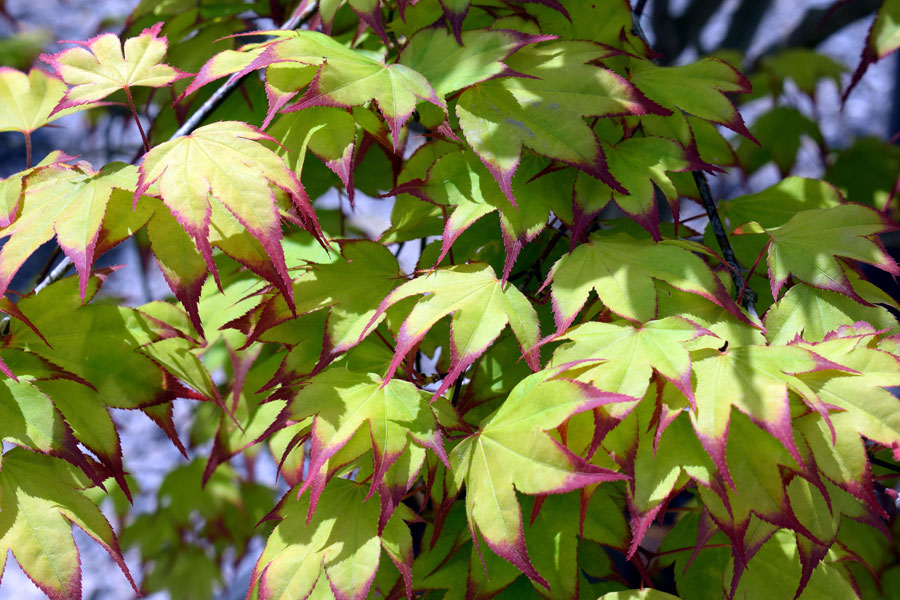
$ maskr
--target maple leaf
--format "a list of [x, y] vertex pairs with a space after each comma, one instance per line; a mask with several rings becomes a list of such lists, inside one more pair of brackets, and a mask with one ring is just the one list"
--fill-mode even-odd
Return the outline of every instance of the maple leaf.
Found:
[[0, 131], [18, 131], [25, 135], [26, 141], [27, 162], [30, 162], [30, 134], [37, 129], [73, 111], [53, 111], [62, 99], [67, 89], [64, 82], [40, 69], [32, 68], [27, 74], [8, 67], [0, 67]]
[[260, 31], [255, 35], [275, 35], [278, 39], [260, 46], [255, 44], [247, 45], [244, 57], [238, 57], [236, 53], [230, 54], [228, 60], [211, 59], [200, 71], [197, 77], [185, 91], [183, 97], [216, 79], [236, 73], [240, 75], [272, 65], [296, 64], [295, 68], [307, 73], [310, 66], [317, 67], [304, 95], [293, 104], [285, 106], [298, 91], [279, 94], [276, 102], [270, 104], [265, 123], [269, 122], [277, 111], [291, 112], [314, 106], [354, 107], [374, 101], [387, 121], [395, 150], [399, 145], [401, 130], [416, 108], [417, 102], [422, 101], [432, 104], [446, 114], [446, 106], [423, 75], [401, 64], [388, 64], [370, 54], [350, 49], [326, 35], [312, 31]]
[[434, 264], [440, 264], [458, 237], [475, 222], [494, 211], [498, 212], [506, 255], [502, 279], [506, 281], [523, 246], [534, 239], [545, 227], [550, 214], [550, 206], [529, 193], [533, 190], [517, 176], [513, 182], [514, 188], [520, 192], [520, 201], [517, 207], [512, 205], [503, 194], [496, 182], [484, 166], [471, 151], [463, 150], [456, 152], [449, 152], [438, 157], [428, 171], [427, 180], [415, 179], [405, 182], [393, 190], [390, 194], [408, 193], [429, 202], [454, 208], [445, 222], [440, 254]]
[[673, 67], [658, 67], [648, 60], [631, 60], [630, 81], [650, 99], [667, 108], [677, 108], [697, 117], [723, 125], [751, 140], [755, 140], [745, 124], [739, 112], [726, 96], [726, 92], [748, 93], [751, 88], [749, 81], [738, 71], [722, 60], [708, 57], [692, 64]]
[[553, 36], [530, 35], [511, 30], [494, 30], [488, 29], [470, 30], [460, 33], [454, 32], [458, 37], [459, 44], [444, 29], [428, 28], [419, 32], [410, 39], [401, 54], [399, 62], [421, 73], [430, 83], [439, 96], [445, 97], [453, 92], [492, 78], [517, 75], [502, 61], [525, 46], [553, 39]]
[[121, 553], [114, 532], [96, 504], [81, 492], [86, 482], [72, 467], [57, 459], [32, 453], [22, 448], [13, 448], [3, 454], [0, 467], [0, 574], [10, 550], [27, 575], [53, 600], [76, 600], [81, 598], [81, 572], [79, 554], [72, 537], [71, 524], [75, 524], [89, 535], [107, 551], [125, 575], [134, 590], [138, 593]]
[[764, 228], [756, 222], [744, 224], [736, 230], [735, 234], [767, 234], [771, 241], [767, 259], [772, 297], [776, 298], [790, 275], [814, 287], [842, 293], [861, 303], [867, 304], [854, 289], [837, 257], [849, 258], [874, 265], [896, 276], [900, 274], [900, 269], [873, 235], [896, 230], [900, 227], [884, 214], [862, 205], [845, 204], [829, 208], [808, 210], [797, 213], [785, 224], [775, 228]]
[[859, 64], [842, 96], [842, 102], [846, 102], [849, 95], [860, 81], [870, 65], [887, 56], [900, 48], [900, 0], [885, 0], [881, 5], [869, 31]]
[[[318, 507], [319, 495], [326, 483], [326, 474], [321, 472], [327, 461], [341, 449], [360, 428], [367, 427], [374, 456], [374, 470], [371, 481], [369, 496], [383, 486], [382, 482], [388, 469], [396, 462], [411, 440], [431, 450], [446, 463], [447, 459], [434, 415], [427, 401], [427, 393], [420, 391], [411, 383], [397, 380], [385, 381], [373, 374], [360, 374], [338, 367], [332, 367], [315, 377], [296, 394], [291, 402], [292, 418], [298, 421], [314, 415], [311, 436], [309, 475], [298, 491], [298, 495], [311, 487], [310, 516]], [[384, 505], [387, 498], [382, 497], [383, 508], [379, 520], [379, 532], [395, 507]]]
[[[871, 294], [876, 288], [868, 281], [858, 279], [852, 282], [854, 290], [873, 306], [862, 305], [842, 294], [820, 289], [801, 283], [793, 286], [766, 312], [764, 322], [769, 342], [774, 345], [791, 343], [798, 336], [809, 342], [820, 342], [835, 329], [861, 321], [868, 322], [880, 330], [896, 331], [898, 327], [897, 319], [884, 306], [874, 306], [875, 302], [898, 308], [894, 300], [881, 294]], [[851, 277], [856, 274], [851, 271]]]
[[704, 350], [697, 353], [694, 358], [693, 369], [697, 382], [695, 391], [696, 411], [691, 413], [691, 419], [698, 436], [727, 482], [734, 484], [725, 459], [732, 408], [736, 407], [781, 443], [797, 463], [804, 464], [792, 433], [789, 391], [795, 392], [812, 408], [827, 418], [827, 411], [818, 396], [797, 375], [830, 369], [848, 370], [843, 367], [807, 349], [796, 346], [748, 346], [729, 347], [724, 351]]
[[824, 373], [812, 373], [802, 376], [803, 381], [828, 404], [842, 410], [829, 416], [836, 430], [844, 429], [891, 448], [896, 459], [900, 460], [900, 421], [897, 410], [898, 400], [892, 393], [884, 388], [900, 386], [900, 357], [882, 350], [866, 347], [867, 336], [843, 336], [836, 332], [826, 337], [823, 342], [804, 345], [821, 356], [856, 372], [829, 376]]
[[518, 167], [523, 145], [545, 156], [570, 164], [603, 181], [620, 192], [628, 193], [608, 172], [602, 150], [593, 132], [581, 117], [635, 114], [669, 114], [668, 110], [652, 102], [627, 81], [611, 71], [587, 63], [603, 55], [603, 49], [586, 42], [556, 42], [522, 49], [506, 61], [510, 68], [527, 76], [489, 80], [470, 87], [459, 97], [456, 112], [466, 140], [496, 179], [507, 198], [515, 205], [511, 185], [512, 177]]
[[540, 372], [529, 376], [514, 388], [499, 409], [482, 421], [477, 432], [461, 441], [450, 454], [451, 477], [450, 491], [457, 492], [465, 485], [467, 518], [474, 539], [477, 530], [493, 551], [513, 564], [530, 578], [549, 589], [549, 585], [532, 564], [527, 551], [516, 491], [530, 495], [567, 492], [594, 483], [624, 479], [624, 475], [593, 465], [572, 452], [543, 432], [556, 428], [572, 415], [613, 402], [633, 400], [627, 396], [603, 392], [589, 386], [564, 379], [546, 380], [547, 372]]
[[111, 33], [102, 34], [84, 42], [66, 42], [77, 44], [81, 47], [67, 49], [51, 55], [42, 54], [40, 59], [52, 66], [60, 77], [71, 86], [53, 112], [83, 104], [98, 101], [121, 89], [125, 91], [131, 104], [131, 87], [165, 87], [173, 82], [190, 75], [161, 62], [167, 50], [166, 36], [158, 37], [164, 23], [160, 22], [150, 28], [144, 29], [139, 36], [126, 40], [123, 48], [118, 36]]
[[[377, 305], [401, 282], [401, 274], [396, 259], [386, 247], [373, 242], [360, 240], [341, 244], [341, 259], [328, 263], [310, 263], [309, 268], [298, 276], [293, 283], [293, 292], [297, 302], [295, 309], [298, 314], [306, 314], [323, 309], [329, 310], [320, 361], [323, 366], [332, 358], [356, 345], [368, 327], [381, 322], [383, 314], [376, 317]], [[247, 345], [258, 339], [268, 330], [295, 317], [283, 296], [277, 295], [265, 300], [249, 313], [228, 324], [247, 334]]]
[[583, 324], [569, 330], [554, 340], [572, 340], [555, 350], [551, 365], [572, 364], [576, 379], [587, 382], [602, 390], [642, 398], [648, 389], [653, 369], [669, 381], [693, 403], [691, 383], [691, 359], [685, 344], [699, 337], [714, 334], [682, 317], [667, 317], [637, 325], [624, 321], [615, 321], [607, 323], [593, 322]]
[[626, 234], [594, 234], [590, 242], [578, 246], [572, 253], [561, 258], [551, 269], [544, 286], [552, 282], [553, 308], [558, 332], [564, 331], [573, 321], [587, 300], [592, 288], [609, 309], [620, 316], [633, 321], [645, 322], [655, 318], [657, 310], [657, 292], [653, 280], [663, 281], [680, 290], [698, 295], [724, 308], [730, 313], [746, 322], [747, 318], [728, 295], [722, 284], [701, 259], [682, 247], [664, 242], [658, 244], [648, 240], [637, 240]]
[[656, 200], [656, 190], [661, 191], [677, 213], [679, 193], [666, 173], [695, 170], [706, 166], [699, 159], [690, 157], [684, 148], [670, 139], [659, 137], [630, 137], [613, 146], [602, 144], [610, 173], [627, 190], [627, 194], [611, 188], [602, 182], [579, 175], [579, 181], [588, 186], [588, 190], [581, 189], [576, 192], [576, 200], [585, 195], [589, 198], [590, 209], [577, 217], [574, 229], [580, 232], [594, 218], [610, 199], [652, 235], [657, 242], [662, 238], [659, 228], [659, 219]]
[[354, 202], [355, 189], [353, 177], [357, 130], [353, 116], [343, 109], [331, 107], [311, 107], [302, 111], [283, 115], [275, 121], [269, 129], [269, 134], [280, 142], [273, 148], [276, 153], [284, 157], [287, 163], [299, 177], [302, 172], [307, 149], [317, 156], [336, 174], [340, 177], [352, 207]]
[[409, 530], [402, 520], [400, 510], [393, 515], [382, 532], [378, 532], [379, 507], [376, 502], [366, 500], [365, 486], [348, 480], [335, 478], [324, 488], [319, 507], [310, 521], [305, 520], [310, 501], [306, 495], [298, 502], [287, 501], [296, 494], [288, 492], [278, 512], [280, 521], [270, 536], [253, 572], [250, 597], [265, 600], [308, 597], [323, 574], [336, 599], [365, 599], [378, 568], [381, 550], [385, 551], [403, 575], [409, 593], [412, 558], [412, 541]]
[[200, 127], [191, 134], [159, 145], [146, 155], [139, 171], [139, 178], [134, 198], [135, 205], [152, 183], [157, 182], [162, 200], [195, 243], [208, 267], [218, 282], [218, 272], [213, 260], [210, 239], [210, 221], [214, 203], [221, 203], [262, 246], [274, 266], [276, 276], [273, 282], [293, 306], [293, 298], [281, 243], [281, 226], [275, 193], [276, 189], [284, 191], [299, 211], [306, 228], [324, 245], [318, 223], [302, 185], [294, 172], [288, 169], [281, 158], [258, 142], [273, 139], [257, 129], [242, 122], [226, 121]]
[[384, 380], [390, 380], [403, 359], [417, 345], [436, 322], [452, 313], [450, 344], [450, 369], [433, 397], [441, 396], [472, 363], [493, 343], [508, 324], [517, 338], [526, 361], [533, 370], [539, 369], [538, 349], [534, 347], [539, 338], [539, 325], [535, 310], [526, 297], [513, 285], [499, 281], [492, 268], [485, 264], [474, 263], [438, 269], [419, 276], [395, 289], [381, 302], [367, 329], [391, 306], [410, 296], [428, 295], [415, 305], [400, 327], [393, 359]]
[[110, 163], [97, 172], [87, 163], [82, 161], [74, 166], [59, 162], [39, 168], [27, 177], [18, 218], [9, 226], [0, 232], [0, 237], [10, 238], [0, 251], [0, 296], [4, 293], [20, 267], [41, 245], [56, 236], [59, 246], [74, 265], [79, 275], [79, 294], [84, 301], [98, 237], [110, 198], [115, 190], [133, 190], [137, 181], [137, 169], [120, 163]]

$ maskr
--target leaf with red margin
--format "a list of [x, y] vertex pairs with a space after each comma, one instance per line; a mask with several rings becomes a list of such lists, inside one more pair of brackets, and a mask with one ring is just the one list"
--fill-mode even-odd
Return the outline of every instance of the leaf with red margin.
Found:
[[296, 492], [289, 490], [278, 510], [280, 521], [271, 534], [253, 572], [249, 597], [267, 600], [286, 598], [305, 598], [311, 593], [320, 577], [325, 577], [337, 600], [362, 600], [367, 594], [377, 571], [382, 548], [403, 574], [408, 586], [413, 555], [411, 534], [402, 519], [411, 517], [407, 510], [396, 511], [380, 535], [378, 531], [379, 508], [377, 502], [366, 499], [366, 486], [345, 479], [335, 478], [324, 489], [319, 506], [309, 523], [306, 518], [310, 501], [306, 496], [295, 502]]
[[630, 455], [625, 469], [633, 478], [626, 497], [632, 532], [632, 537], [627, 555], [628, 559], [633, 556], [653, 521], [666, 506], [673, 494], [687, 483], [689, 478], [708, 487], [715, 485], [715, 467], [695, 436], [686, 417], [682, 414], [675, 417], [656, 440], [646, 430], [637, 433], [637, 446]]
[[450, 454], [452, 477], [450, 484], [452, 492], [459, 492], [465, 484], [467, 517], [473, 538], [478, 531], [493, 551], [514, 565], [531, 579], [549, 589], [547, 581], [537, 572], [528, 555], [516, 491], [530, 495], [567, 492], [590, 484], [627, 478], [621, 474], [592, 465], [543, 432], [556, 428], [574, 414], [614, 402], [631, 401], [630, 397], [602, 392], [589, 386], [564, 379], [547, 380], [547, 371], [530, 375], [514, 388], [499, 409], [483, 420], [478, 431], [461, 441]]
[[497, 180], [510, 202], [515, 203], [511, 188], [512, 177], [518, 167], [523, 145], [545, 156], [570, 164], [599, 179], [621, 192], [627, 191], [609, 174], [602, 151], [593, 131], [581, 117], [635, 114], [669, 114], [668, 110], [652, 102], [627, 81], [611, 71], [588, 63], [604, 53], [603, 49], [588, 42], [556, 42], [522, 49], [507, 59], [508, 67], [525, 76], [489, 80], [470, 87], [460, 96], [456, 111], [466, 140]]
[[26, 135], [66, 114], [52, 111], [62, 99], [67, 89], [65, 83], [58, 78], [38, 68], [33, 68], [26, 74], [10, 67], [0, 67], [0, 131], [18, 131]]
[[[820, 598], [824, 599], [839, 598], [858, 600], [860, 596], [852, 578], [846, 570], [846, 563], [841, 563], [833, 553], [807, 572], [800, 566], [804, 559], [804, 550], [802, 546], [798, 547], [795, 537], [786, 531], [777, 531], [761, 548], [749, 564], [738, 585], [732, 589], [732, 596], [738, 598], [746, 598], [753, 594], [752, 590], [765, 590], [766, 597], [781, 598], [809, 599]], [[738, 574], [743, 572], [739, 565]]]
[[592, 288], [602, 301], [614, 313], [631, 321], [645, 322], [655, 318], [657, 311], [657, 293], [654, 280], [663, 281], [680, 290], [700, 296], [722, 307], [742, 321], [750, 322], [730, 297], [720, 281], [700, 258], [682, 247], [665, 242], [655, 243], [650, 240], [637, 240], [626, 234], [603, 235], [598, 233], [593, 235], [589, 243], [581, 244], [570, 254], [563, 257], [552, 267], [544, 286], [552, 282], [552, 298], [557, 331], [561, 332], [569, 327], [587, 300]]
[[[20, 348], [39, 355], [68, 372], [90, 383], [108, 406], [120, 408], [140, 408], [173, 399], [179, 393], [196, 394], [179, 385], [155, 363], [140, 352], [140, 347], [159, 338], [146, 324], [146, 318], [134, 309], [100, 304], [81, 305], [77, 292], [77, 278], [68, 277], [50, 285], [38, 294], [21, 299], [17, 306], [44, 336], [39, 336], [27, 326], [14, 319], [10, 323], [9, 347]], [[89, 297], [95, 292], [97, 279], [94, 275], [88, 288]]]
[[574, 364], [567, 375], [580, 381], [584, 381], [600, 389], [640, 398], [646, 393], [654, 370], [668, 380], [693, 403], [693, 392], [691, 386], [691, 360], [686, 344], [699, 337], [715, 335], [708, 330], [682, 317], [668, 317], [636, 325], [622, 320], [607, 323], [591, 322], [579, 325], [554, 340], [572, 340], [555, 350], [551, 364], [557, 366], [578, 361], [586, 361], [591, 364]]
[[882, 59], [900, 48], [900, 0], [885, 0], [881, 5], [869, 31], [859, 64], [842, 96], [842, 102], [846, 102], [849, 95], [861, 79], [870, 65]]
[[[319, 493], [326, 483], [318, 479], [328, 477], [321, 469], [361, 428], [368, 428], [374, 458], [374, 469], [370, 485], [369, 497], [381, 487], [386, 473], [402, 454], [411, 440], [432, 451], [446, 463], [447, 459], [434, 415], [427, 402], [428, 394], [418, 389], [411, 383], [397, 380], [385, 381], [376, 375], [356, 373], [340, 367], [332, 367], [312, 378], [291, 400], [291, 419], [300, 420], [314, 416], [311, 439], [309, 475], [297, 492], [301, 495], [307, 488], [311, 489], [310, 516], [318, 508]], [[379, 523], [383, 526], [390, 514], [382, 511]]]
[[495, 211], [499, 212], [501, 228], [506, 255], [502, 280], [506, 280], [522, 247], [536, 237], [545, 227], [550, 214], [550, 204], [537, 194], [522, 193], [528, 184], [518, 175], [512, 183], [522, 199], [518, 207], [514, 207], [505, 197], [489, 172], [470, 150], [461, 150], [440, 155], [429, 170], [427, 180], [415, 179], [397, 187], [392, 193], [405, 192], [441, 206], [452, 206], [453, 210], [445, 222], [441, 250], [435, 264], [440, 264], [458, 237], [477, 220]]
[[246, 47], [256, 57], [245, 67], [237, 69], [240, 61], [233, 60], [222, 68], [206, 69], [206, 65], [184, 94], [188, 94], [213, 80], [236, 72], [242, 74], [279, 63], [299, 63], [303, 65], [321, 65], [305, 93], [297, 102], [284, 108], [281, 112], [292, 112], [315, 106], [326, 106], [346, 108], [363, 105], [373, 100], [387, 121], [395, 150], [399, 147], [401, 130], [414, 111], [419, 100], [431, 103], [446, 114], [446, 106], [425, 78], [417, 72], [401, 64], [388, 64], [365, 53], [348, 48], [326, 35], [312, 31], [281, 32], [260, 31], [257, 35], [278, 35], [278, 39], [263, 46], [253, 45]]
[[731, 541], [734, 559], [743, 566], [778, 527], [804, 531], [792, 512], [786, 489], [786, 477], [800, 468], [780, 442], [751, 423], [749, 419], [741, 414], [735, 414], [731, 422], [731, 434], [728, 439], [727, 462], [730, 475], [729, 485], [699, 486], [700, 495], [704, 505], [715, 523]]
[[83, 476], [66, 463], [54, 458], [33, 453], [21, 448], [13, 448], [2, 455], [0, 465], [0, 573], [10, 550], [29, 578], [54, 600], [76, 600], [81, 598], [81, 572], [79, 554], [73, 539], [71, 527], [73, 522], [106, 550], [122, 571], [137, 594], [138, 592], [124, 561], [113, 530], [97, 506], [81, 491], [88, 483]]
[[207, 264], [186, 231], [182, 228], [169, 210], [160, 206], [153, 213], [147, 224], [147, 232], [157, 263], [164, 278], [177, 299], [184, 307], [195, 329], [203, 337], [204, 331], [199, 314], [198, 303], [201, 291], [208, 274]]
[[854, 289], [837, 257], [847, 258], [874, 265], [896, 276], [900, 274], [900, 269], [875, 236], [881, 233], [897, 231], [900, 227], [884, 214], [869, 207], [856, 204], [845, 204], [829, 208], [808, 210], [797, 213], [786, 223], [778, 227], [764, 228], [756, 222], [746, 223], [735, 230], [736, 234], [767, 234], [771, 241], [767, 259], [772, 296], [777, 300], [780, 291], [790, 276], [818, 288], [845, 294], [860, 303], [867, 304]]
[[529, 301], [514, 285], [498, 280], [492, 268], [488, 264], [475, 263], [437, 269], [420, 275], [398, 287], [381, 302], [367, 329], [391, 306], [410, 296], [427, 295], [424, 299], [419, 300], [402, 324], [398, 333], [394, 357], [384, 379], [390, 380], [406, 355], [414, 348], [437, 321], [452, 314], [450, 342], [450, 369], [432, 398], [440, 397], [484, 351], [492, 344], [508, 323], [518, 341], [526, 362], [534, 370], [539, 369], [539, 353], [535, 346], [539, 339], [539, 325], [536, 311]]
[[632, 59], [630, 82], [653, 101], [671, 109], [680, 109], [692, 115], [722, 125], [755, 142], [738, 110], [725, 94], [732, 92], [748, 93], [751, 88], [750, 82], [738, 71], [723, 61], [712, 58], [706, 58], [692, 64], [674, 67], [660, 67], [647, 60]]
[[[129, 500], [131, 499], [130, 490], [126, 479], [119, 435], [108, 409], [97, 392], [81, 382], [61, 378], [59, 379], [38, 381], [34, 384], [51, 399], [66, 421], [78, 443], [82, 444], [96, 456], [99, 461], [116, 481]], [[63, 458], [67, 457], [55, 454]]]
[[133, 190], [137, 182], [135, 167], [113, 162], [96, 173], [86, 161], [73, 166], [58, 162], [35, 170], [25, 180], [19, 217], [0, 233], [0, 237], [10, 238], [0, 251], [0, 296], [4, 293], [20, 267], [41, 245], [56, 236], [59, 245], [78, 270], [80, 298], [84, 300], [97, 240], [110, 197], [114, 189]]
[[281, 223], [274, 190], [283, 190], [298, 210], [307, 230], [324, 244], [317, 220], [304, 189], [295, 173], [286, 167], [281, 157], [258, 142], [273, 139], [257, 129], [242, 122], [224, 121], [198, 128], [192, 134], [158, 145], [146, 155], [140, 169], [134, 204], [153, 182], [158, 182], [160, 197], [194, 242], [211, 272], [218, 278], [210, 242], [211, 202], [221, 202], [262, 246], [274, 265], [279, 278], [274, 282], [292, 306], [291, 282], [286, 266], [281, 243]]
[[613, 146], [602, 144], [610, 173], [629, 193], [624, 194], [605, 185], [601, 182], [596, 182], [601, 189], [594, 192], [602, 197], [611, 198], [621, 209], [651, 234], [654, 240], [658, 241], [662, 238], [659, 227], [659, 218], [656, 200], [656, 189], [662, 192], [677, 214], [679, 194], [666, 172], [681, 172], [703, 168], [705, 164], [697, 159], [692, 159], [683, 147], [671, 140], [659, 137], [631, 137]]
[[462, 33], [460, 43], [454, 40], [448, 32], [439, 28], [428, 28], [416, 33], [403, 48], [399, 62], [421, 73], [431, 84], [439, 96], [444, 97], [454, 92], [492, 78], [517, 75], [503, 62], [512, 54], [528, 45], [551, 40], [554, 36], [535, 36], [512, 30], [497, 30], [487, 29], [469, 30]]
[[269, 129], [268, 133], [280, 143], [272, 149], [285, 159], [288, 165], [300, 177], [302, 172], [307, 148], [327, 165], [342, 181], [352, 207], [354, 201], [353, 164], [356, 141], [356, 126], [352, 115], [343, 109], [328, 107], [312, 107], [305, 110], [280, 116]]
[[[325, 362], [356, 345], [364, 336], [368, 328], [380, 322], [384, 315], [375, 308], [403, 279], [396, 259], [384, 245], [368, 241], [353, 241], [342, 244], [342, 259], [329, 263], [311, 263], [308, 270], [296, 278], [293, 286], [297, 313], [302, 314], [329, 308], [326, 336], [321, 359]], [[266, 299], [254, 310], [229, 324], [247, 334], [248, 343], [260, 338], [265, 331], [294, 318], [283, 296], [276, 295]]]
[[844, 430], [891, 448], [896, 459], [900, 459], [900, 400], [885, 388], [900, 386], [900, 358], [893, 354], [865, 346], [865, 340], [858, 337], [845, 337], [829, 334], [824, 342], [802, 345], [828, 359], [858, 373], [810, 373], [802, 376], [803, 381], [827, 404], [842, 409], [830, 417], [835, 430]]
[[791, 422], [789, 391], [798, 394], [805, 403], [821, 414], [828, 415], [818, 396], [798, 375], [819, 372], [827, 369], [850, 370], [807, 349], [796, 346], [748, 346], [729, 347], [725, 351], [701, 350], [694, 355], [693, 371], [697, 381], [695, 392], [696, 410], [691, 412], [691, 419], [698, 437], [709, 453], [727, 483], [734, 484], [726, 462], [726, 447], [731, 436], [729, 431], [733, 406], [737, 408], [780, 442], [798, 464], [804, 463], [795, 442]]
[[0, 179], [0, 227], [8, 227], [17, 217], [25, 178], [38, 169], [52, 164], [71, 161], [75, 158], [60, 151], [52, 151], [36, 166], [11, 175], [5, 179]]
[[53, 112], [79, 105], [98, 101], [121, 89], [128, 94], [131, 87], [164, 87], [180, 79], [191, 76], [162, 62], [168, 46], [165, 36], [158, 37], [164, 23], [160, 22], [150, 28], [144, 29], [139, 36], [126, 40], [123, 47], [117, 35], [110, 33], [102, 34], [84, 42], [67, 42], [77, 44], [81, 47], [67, 49], [51, 55], [43, 54], [40, 59], [52, 66], [60, 77], [71, 86]]

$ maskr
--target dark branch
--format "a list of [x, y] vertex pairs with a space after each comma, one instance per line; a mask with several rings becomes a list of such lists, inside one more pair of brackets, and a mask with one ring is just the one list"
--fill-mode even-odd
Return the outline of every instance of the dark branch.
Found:
[[742, 304], [752, 316], [757, 317], [755, 306], [756, 294], [747, 284], [742, 274], [740, 265], [737, 260], [718, 212], [709, 187], [705, 173], [695, 170], [692, 174], [701, 198], [702, 203], [708, 215], [715, 237], [725, 260], [728, 265], [734, 285], [739, 294], [743, 291], [741, 298]]

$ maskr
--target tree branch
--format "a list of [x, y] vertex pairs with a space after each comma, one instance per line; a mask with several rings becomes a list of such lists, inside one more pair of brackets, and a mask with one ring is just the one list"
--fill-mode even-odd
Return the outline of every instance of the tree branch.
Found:
[[693, 171], [692, 174], [701, 198], [702, 203], [708, 215], [716, 239], [724, 258], [729, 267], [730, 274], [743, 305], [752, 316], [758, 317], [755, 308], [756, 294], [748, 285], [744, 278], [713, 199], [705, 173], [701, 171]]

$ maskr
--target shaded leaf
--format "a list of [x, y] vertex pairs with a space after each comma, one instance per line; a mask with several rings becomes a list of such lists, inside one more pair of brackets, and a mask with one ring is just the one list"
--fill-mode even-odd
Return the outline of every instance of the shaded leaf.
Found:
[[498, 410], [481, 422], [479, 431], [460, 442], [450, 454], [453, 490], [457, 491], [466, 485], [466, 509], [470, 530], [479, 532], [493, 551], [513, 564], [530, 578], [547, 588], [549, 584], [535, 569], [528, 555], [520, 511], [515, 492], [530, 494], [563, 493], [593, 483], [623, 479], [623, 475], [596, 466], [575, 455], [543, 432], [557, 427], [572, 415], [612, 402], [626, 401], [628, 397], [607, 393], [564, 379], [545, 381], [547, 373], [533, 374], [515, 387]]

